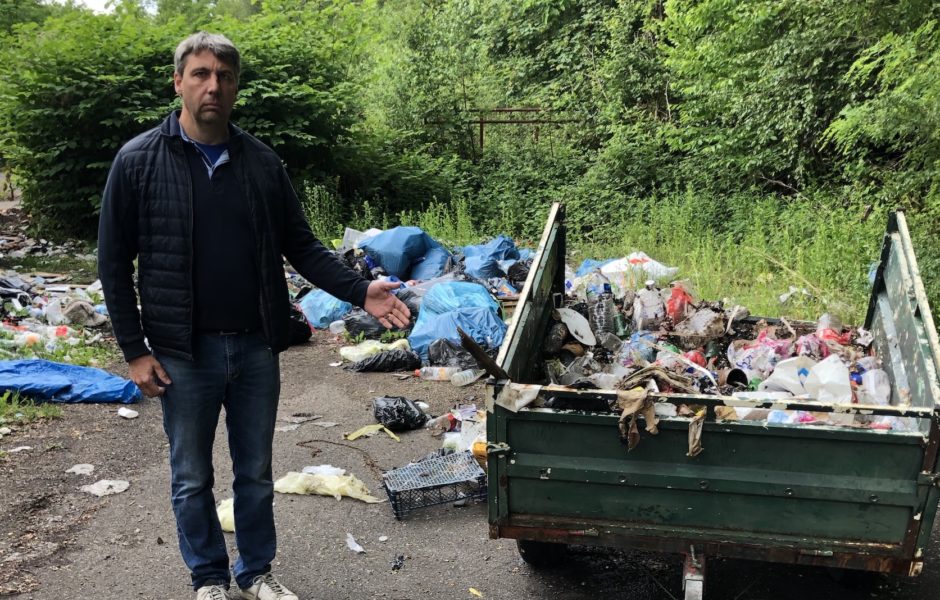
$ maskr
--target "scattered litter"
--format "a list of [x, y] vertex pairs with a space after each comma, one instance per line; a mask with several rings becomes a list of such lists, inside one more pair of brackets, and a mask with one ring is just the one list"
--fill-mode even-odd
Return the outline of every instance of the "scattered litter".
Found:
[[91, 464], [83, 463], [79, 463], [66, 470], [66, 473], [81, 475], [88, 475], [93, 472], [95, 467]]
[[339, 367], [343, 365], [343, 362], [341, 361], [336, 361], [338, 362], [333, 362], [329, 363], [329, 366], [332, 367]]
[[381, 542], [386, 542], [389, 538], [388, 536], [384, 535], [378, 537], [378, 541]]
[[483, 594], [475, 588], [471, 587], [468, 591], [474, 596], [482, 598]]
[[363, 482], [351, 474], [335, 475], [289, 472], [274, 483], [274, 490], [279, 493], [310, 495], [314, 494], [332, 496], [339, 501], [344, 495], [368, 503], [378, 503], [384, 501], [373, 496]]
[[234, 499], [232, 498], [221, 500], [217, 508], [217, 513], [221, 528], [225, 532], [232, 533], [235, 531], [234, 512]]
[[19, 446], [17, 447], [16, 447], [6, 451], [9, 454], [17, 453], [26, 451], [30, 451], [34, 448], [30, 446]]
[[130, 482], [122, 480], [100, 480], [93, 484], [81, 486], [80, 490], [87, 493], [100, 497], [124, 492], [129, 488]]
[[283, 422], [294, 424], [301, 424], [316, 420], [323, 417], [320, 415], [315, 415], [311, 413], [294, 413], [293, 415], [279, 419]]
[[358, 554], [364, 553], [365, 549], [357, 542], [351, 533], [347, 532], [346, 537], [346, 544], [349, 549]]
[[383, 430], [390, 437], [397, 442], [401, 441], [399, 437], [388, 428], [381, 424], [370, 425], [365, 426], [351, 433], [344, 434], [344, 439], [351, 441], [361, 437], [370, 437]]
[[287, 432], [296, 430], [300, 427], [300, 423], [293, 423], [285, 425], [274, 428], [277, 432]]
[[404, 431], [417, 429], [425, 425], [429, 416], [411, 400], [404, 397], [383, 396], [374, 398], [372, 402], [374, 417], [384, 426], [394, 431]]
[[404, 565], [405, 556], [403, 554], [399, 554], [390, 562], [392, 571], [397, 571], [401, 569]]
[[136, 419], [139, 415], [138, 411], [133, 410], [125, 407], [120, 407], [117, 412], [118, 416], [127, 419]]

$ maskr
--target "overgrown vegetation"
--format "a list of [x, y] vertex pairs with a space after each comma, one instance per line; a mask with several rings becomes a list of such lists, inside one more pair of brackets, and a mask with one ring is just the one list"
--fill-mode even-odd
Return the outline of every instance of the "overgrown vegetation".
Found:
[[[160, 120], [175, 105], [170, 80], [172, 46], [187, 33], [201, 27], [224, 32], [242, 48], [246, 60], [235, 121], [273, 146], [285, 160], [317, 234], [327, 240], [342, 237], [343, 229], [415, 224], [447, 243], [463, 244], [502, 232], [534, 246], [551, 201], [566, 202], [575, 259], [607, 257], [638, 249], [679, 267], [705, 297], [733, 297], [758, 313], [811, 317], [834, 306], [857, 321], [867, 300], [867, 271], [876, 254], [889, 210], [907, 209], [929, 295], [940, 305], [940, 240], [934, 235], [940, 207], [940, 6], [929, 0], [548, 0], [338, 1], [300, 3], [275, 0], [123, 1], [112, 15], [93, 15], [76, 8], [46, 9], [36, 0], [6, 0], [0, 7], [18, 6], [25, 18], [3, 20], [0, 44], [0, 147], [20, 186], [37, 228], [93, 236], [97, 203], [110, 160], [121, 143]], [[774, 299], [792, 285], [809, 290], [816, 300], [781, 307]], [[497, 107], [538, 108], [528, 112], [491, 112]]]

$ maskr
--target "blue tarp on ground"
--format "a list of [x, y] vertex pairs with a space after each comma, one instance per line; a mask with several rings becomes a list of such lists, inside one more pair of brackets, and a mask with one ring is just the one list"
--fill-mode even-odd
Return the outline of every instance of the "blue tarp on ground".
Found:
[[424, 362], [428, 362], [428, 350], [431, 343], [438, 339], [445, 338], [460, 346], [460, 338], [456, 327], [462, 329], [484, 348], [498, 348], [502, 343], [507, 327], [505, 323], [490, 308], [475, 307], [460, 309], [434, 315], [430, 311], [422, 310], [408, 340], [414, 352], [418, 353]]
[[352, 304], [338, 299], [324, 291], [318, 289], [310, 292], [301, 298], [299, 305], [309, 324], [313, 327], [320, 329], [326, 329], [332, 321], [342, 319], [352, 308]]
[[0, 391], [17, 391], [23, 396], [36, 400], [70, 403], [109, 403], [118, 402], [127, 404], [139, 401], [142, 395], [138, 387], [132, 382], [95, 368], [71, 365], [38, 359], [26, 359], [22, 360], [0, 361]]
[[400, 226], [385, 231], [360, 243], [360, 247], [390, 274], [404, 281], [411, 279], [429, 279], [441, 274], [447, 259], [450, 255], [443, 247], [420, 228]]

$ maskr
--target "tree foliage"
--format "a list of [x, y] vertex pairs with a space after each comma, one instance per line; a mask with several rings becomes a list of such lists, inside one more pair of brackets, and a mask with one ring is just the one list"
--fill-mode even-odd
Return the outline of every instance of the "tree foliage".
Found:
[[[907, 207], [915, 223], [934, 223], [940, 213], [940, 10], [932, 0], [627, 0], [383, 0], [296, 2], [279, 0], [123, 0], [115, 14], [93, 16], [72, 7], [47, 19], [46, 6], [31, 0], [0, 0], [0, 24], [8, 33], [0, 57], [0, 135], [4, 156], [25, 188], [27, 205], [41, 226], [91, 231], [104, 174], [117, 146], [162, 117], [173, 105], [168, 68], [174, 42], [201, 26], [228, 34], [243, 50], [245, 67], [235, 121], [276, 148], [311, 198], [310, 212], [336, 220], [322, 231], [379, 214], [387, 222], [451, 202], [483, 232], [536, 236], [545, 206], [556, 199], [568, 202], [572, 231], [594, 238], [613, 221], [662, 228], [663, 206], [696, 206], [696, 215], [718, 239], [753, 240], [754, 220], [778, 206], [778, 218], [810, 218], [814, 211], [791, 208], [794, 201], [824, 209]], [[919, 241], [928, 273], [940, 273], [940, 242], [927, 237]], [[492, 113], [496, 107], [539, 108], [532, 113]], [[25, 8], [13, 26], [8, 5]], [[484, 144], [480, 143], [480, 120], [515, 121], [485, 124]]]

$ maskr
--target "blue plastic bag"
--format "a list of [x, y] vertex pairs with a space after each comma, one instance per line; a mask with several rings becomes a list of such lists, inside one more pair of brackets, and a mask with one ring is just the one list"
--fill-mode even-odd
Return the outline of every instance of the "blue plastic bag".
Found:
[[491, 311], [496, 315], [499, 309], [499, 304], [484, 286], [473, 282], [451, 281], [437, 284], [430, 288], [424, 296], [421, 308], [421, 314], [428, 313], [433, 316], [464, 308], [485, 308]]
[[437, 246], [429, 249], [423, 258], [417, 263], [412, 266], [410, 278], [417, 280], [428, 280], [440, 276], [444, 271], [449, 259], [451, 258], [451, 253], [441, 246]]
[[596, 269], [598, 269], [607, 264], [614, 261], [615, 259], [596, 260], [592, 259], [585, 259], [575, 272], [576, 277], [581, 277]]
[[311, 326], [320, 329], [326, 329], [331, 322], [341, 319], [352, 309], [352, 304], [338, 299], [324, 291], [318, 289], [310, 292], [301, 298], [298, 304]]
[[472, 277], [479, 279], [486, 279], [503, 276], [505, 272], [501, 266], [500, 261], [519, 260], [520, 254], [513, 240], [506, 236], [499, 236], [485, 244], [465, 247], [461, 250], [465, 256], [465, 272]]
[[70, 403], [135, 403], [143, 397], [140, 389], [133, 382], [111, 374], [100, 369], [66, 364], [39, 359], [26, 359], [22, 360], [0, 361], [0, 391], [17, 391], [23, 396], [36, 400]]
[[497, 348], [502, 344], [507, 328], [506, 324], [490, 308], [477, 307], [454, 310], [440, 314], [433, 314], [429, 311], [422, 310], [408, 340], [414, 352], [418, 353], [424, 362], [428, 362], [428, 350], [431, 343], [438, 339], [447, 339], [459, 345], [461, 341], [456, 327], [462, 329], [484, 348]]
[[[360, 242], [360, 247], [390, 274], [404, 281], [414, 278], [428, 279], [441, 274], [446, 260], [450, 255], [440, 244], [418, 227], [408, 227], [400, 226], [383, 232], [365, 241]], [[422, 277], [416, 277], [411, 271], [420, 263], [428, 263], [417, 269]]]

